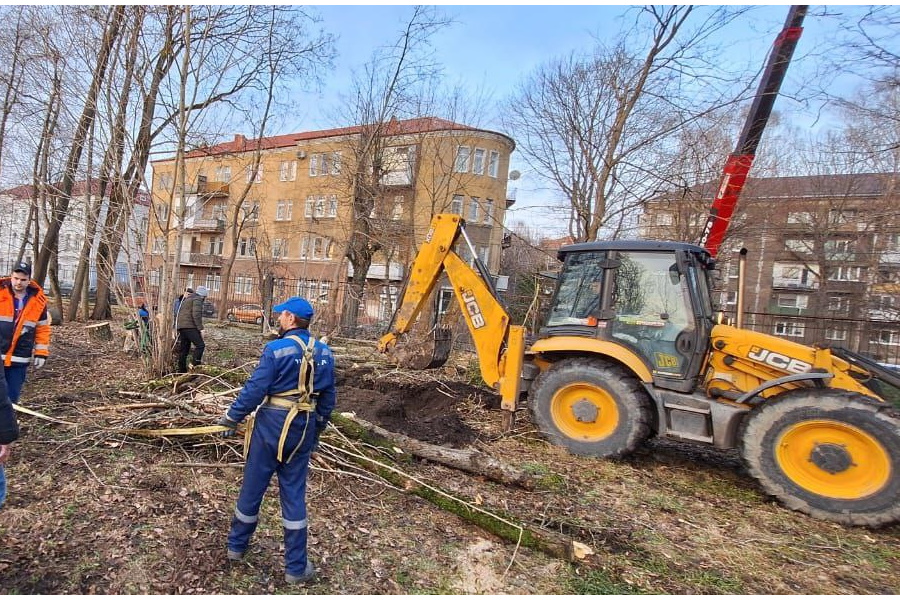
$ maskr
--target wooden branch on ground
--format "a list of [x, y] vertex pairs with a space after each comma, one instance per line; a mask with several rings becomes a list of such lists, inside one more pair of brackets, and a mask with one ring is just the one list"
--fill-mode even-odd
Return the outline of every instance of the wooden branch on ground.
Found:
[[[399, 490], [427, 500], [440, 508], [458, 516], [505, 540], [541, 551], [549, 555], [571, 562], [581, 561], [594, 552], [588, 546], [558, 533], [532, 527], [519, 523], [512, 517], [480, 507], [474, 502], [455, 496], [400, 469], [384, 462], [383, 458], [371, 458], [345, 438], [333, 444], [321, 442], [322, 448], [339, 453], [361, 467], [375, 474]], [[341, 442], [347, 442], [350, 447], [344, 447]]]
[[[383, 439], [418, 457], [483, 477], [507, 485], [513, 485], [529, 490], [536, 489], [538, 481], [535, 477], [517, 468], [496, 459], [476, 449], [456, 449], [431, 444], [397, 433], [391, 432], [350, 413], [332, 414], [332, 422], [346, 433], [358, 438], [371, 437], [371, 434]], [[351, 423], [363, 428], [368, 435], [361, 434]]]

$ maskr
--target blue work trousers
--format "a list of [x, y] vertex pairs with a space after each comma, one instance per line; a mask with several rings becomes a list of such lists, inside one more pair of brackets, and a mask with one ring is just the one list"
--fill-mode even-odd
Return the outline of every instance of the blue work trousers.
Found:
[[3, 367], [3, 373], [6, 384], [8, 397], [13, 404], [18, 403], [26, 377], [28, 365], [11, 365], [13, 366]]
[[257, 411], [244, 471], [244, 476], [228, 538], [228, 549], [244, 553], [257, 526], [261, 503], [273, 474], [277, 474], [278, 478], [285, 546], [285, 570], [287, 574], [302, 576], [306, 570], [308, 525], [306, 503], [306, 486], [310, 458], [315, 442], [315, 413], [299, 412], [291, 424], [284, 446], [283, 459], [286, 463], [279, 463], [277, 457], [279, 440], [285, 419], [288, 413], [287, 409], [264, 406]]
[[7, 484], [5, 474], [4, 466], [0, 464], [0, 507], [2, 507], [5, 501], [7, 494]]

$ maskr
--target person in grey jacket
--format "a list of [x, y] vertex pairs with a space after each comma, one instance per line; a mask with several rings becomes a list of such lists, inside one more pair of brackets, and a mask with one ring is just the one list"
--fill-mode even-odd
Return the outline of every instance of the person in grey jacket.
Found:
[[178, 372], [183, 373], [187, 372], [187, 359], [193, 344], [192, 365], [200, 365], [205, 348], [205, 344], [202, 336], [203, 324], [203, 306], [205, 299], [208, 295], [208, 289], [200, 285], [195, 292], [186, 295], [181, 302], [176, 317], [176, 328], [178, 335], [176, 343], [178, 350]]

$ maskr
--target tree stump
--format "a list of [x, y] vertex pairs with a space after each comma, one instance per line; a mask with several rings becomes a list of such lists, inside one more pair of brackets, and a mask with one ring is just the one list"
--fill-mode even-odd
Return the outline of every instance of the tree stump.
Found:
[[112, 340], [112, 334], [109, 321], [105, 321], [103, 322], [96, 323], [86, 326], [85, 328], [88, 332], [89, 338], [96, 341], [108, 341]]

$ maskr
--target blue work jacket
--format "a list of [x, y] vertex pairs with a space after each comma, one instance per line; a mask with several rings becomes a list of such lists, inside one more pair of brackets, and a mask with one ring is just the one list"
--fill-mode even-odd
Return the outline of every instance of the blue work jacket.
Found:
[[[283, 333], [280, 338], [272, 341], [266, 345], [258, 365], [227, 412], [228, 418], [236, 422], [240, 422], [263, 402], [267, 396], [292, 390], [298, 387], [300, 366], [303, 355], [298, 344], [286, 336], [295, 335], [301, 338], [305, 344], [309, 344], [310, 334], [306, 329], [294, 328]], [[312, 399], [315, 403], [316, 421], [316, 430], [321, 430], [327, 423], [336, 401], [336, 389], [334, 371], [334, 356], [328, 345], [316, 340], [313, 353], [314, 367], [313, 394]]]

